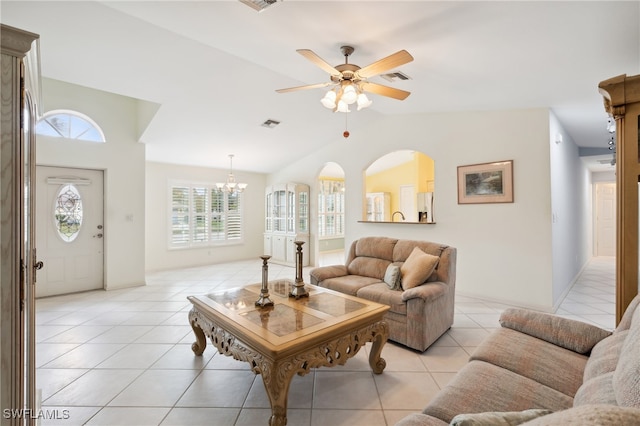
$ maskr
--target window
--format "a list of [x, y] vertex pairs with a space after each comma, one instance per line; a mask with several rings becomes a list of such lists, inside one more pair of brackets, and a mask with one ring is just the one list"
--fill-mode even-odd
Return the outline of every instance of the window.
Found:
[[243, 194], [235, 192], [230, 194], [217, 190], [215, 185], [189, 184], [173, 184], [170, 189], [171, 203], [170, 247], [175, 248], [230, 244], [242, 242], [243, 238]]
[[83, 223], [83, 203], [78, 189], [72, 183], [61, 186], [55, 199], [54, 214], [54, 220], [59, 237], [66, 242], [72, 242], [77, 236]]
[[338, 180], [320, 180], [320, 191], [318, 197], [318, 214], [319, 238], [328, 237], [340, 237], [344, 236], [344, 181]]
[[87, 116], [76, 111], [64, 110], [53, 110], [46, 113], [38, 121], [36, 125], [36, 133], [39, 135], [89, 141], [94, 142], [105, 142], [105, 138], [103, 132], [97, 124]]

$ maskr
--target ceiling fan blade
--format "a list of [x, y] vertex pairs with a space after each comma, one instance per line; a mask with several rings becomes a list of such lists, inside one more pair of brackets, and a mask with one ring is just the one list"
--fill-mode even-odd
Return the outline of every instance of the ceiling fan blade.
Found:
[[341, 76], [341, 73], [337, 69], [329, 64], [315, 53], [308, 49], [298, 49], [297, 52], [331, 75]]
[[325, 87], [333, 84], [335, 84], [330, 82], [326, 82], [324, 83], [320, 83], [308, 85], [294, 87], [279, 89], [275, 91], [279, 93], [284, 93], [301, 90], [305, 90], [319, 88]]
[[393, 68], [398, 67], [414, 60], [413, 58], [406, 50], [402, 50], [395, 53], [364, 67], [357, 71], [357, 75], [361, 78], [369, 78], [384, 72]]
[[389, 97], [400, 100], [406, 99], [410, 94], [410, 92], [394, 88], [387, 86], [369, 82], [362, 82], [361, 85], [362, 90], [384, 96]]

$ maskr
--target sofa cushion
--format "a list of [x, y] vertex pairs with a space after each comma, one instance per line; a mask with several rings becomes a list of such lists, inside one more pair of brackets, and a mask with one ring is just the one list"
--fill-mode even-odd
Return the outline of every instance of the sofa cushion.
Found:
[[584, 382], [603, 374], [613, 372], [617, 366], [625, 339], [629, 331], [625, 330], [620, 332], [615, 333], [596, 344], [592, 350], [586, 365], [583, 378]]
[[[489, 407], [495, 411], [520, 411], [533, 408], [548, 409], [554, 411], [562, 410], [572, 406], [573, 398], [528, 378], [521, 376], [506, 369], [482, 361], [472, 360], [457, 373], [454, 377], [428, 404], [423, 411], [424, 414], [433, 416], [447, 422], [451, 421], [455, 415], [462, 413], [474, 413], [485, 412]], [[487, 389], [500, 389], [489, 393]]]
[[[377, 283], [381, 283], [381, 280], [369, 277], [356, 275], [348, 275], [343, 277], [330, 278], [323, 281], [322, 286], [330, 289], [354, 296], [356, 296], [359, 289]], [[382, 285], [387, 286], [383, 282]]]
[[561, 425], [566, 426], [605, 425], [609, 426], [632, 425], [636, 425], [640, 424], [640, 409], [636, 409], [625, 407], [621, 407], [610, 405], [586, 405], [556, 412], [525, 423], [526, 426], [554, 426]]
[[574, 398], [574, 406], [578, 406], [590, 404], [610, 404], [617, 405], [615, 394], [613, 388], [613, 371], [593, 378], [583, 383], [578, 390]]
[[401, 288], [400, 283], [400, 275], [401, 273], [399, 265], [391, 264], [387, 267], [383, 280], [391, 290], [397, 290]]
[[550, 314], [523, 309], [509, 308], [502, 312], [499, 322], [502, 326], [525, 333], [582, 354], [586, 354], [600, 341], [611, 334], [611, 332], [590, 324]]
[[355, 241], [355, 250], [354, 255], [357, 257], [369, 257], [383, 259], [388, 261], [391, 263], [393, 260], [393, 256], [394, 248], [398, 240], [396, 239], [384, 237], [365, 237]]
[[627, 336], [624, 342], [618, 364], [617, 364], [613, 378], [613, 386], [617, 403], [621, 406], [640, 408], [640, 307], [636, 307]]
[[362, 298], [372, 301], [390, 306], [390, 311], [403, 315], [407, 315], [407, 307], [402, 298], [402, 292], [398, 291], [391, 291], [385, 283], [375, 283], [361, 288], [357, 291], [356, 296]]
[[[448, 246], [437, 243], [415, 240], [398, 240], [394, 248], [393, 257], [393, 262], [401, 264], [408, 258], [415, 247], [419, 248], [425, 253], [440, 257], [444, 251]], [[438, 273], [434, 273], [426, 280], [430, 282], [438, 280]], [[436, 271], [438, 270], [438, 264]]]
[[357, 257], [351, 261], [347, 267], [348, 271], [350, 275], [358, 275], [366, 277], [376, 278], [378, 281], [382, 281], [386, 272], [387, 267], [392, 263], [388, 260], [370, 257]]
[[484, 361], [502, 367], [573, 397], [583, 381], [583, 374], [588, 358], [585, 356], [526, 334], [506, 328], [496, 330], [484, 339], [472, 354], [470, 359]]
[[451, 426], [515, 426], [545, 415], [551, 414], [553, 411], [542, 409], [528, 409], [530, 410], [505, 412], [488, 412], [468, 414], [460, 414], [455, 416], [450, 423]]
[[403, 289], [406, 290], [416, 287], [424, 283], [431, 275], [435, 269], [439, 261], [439, 257], [425, 253], [419, 247], [415, 247], [401, 267], [401, 284]]

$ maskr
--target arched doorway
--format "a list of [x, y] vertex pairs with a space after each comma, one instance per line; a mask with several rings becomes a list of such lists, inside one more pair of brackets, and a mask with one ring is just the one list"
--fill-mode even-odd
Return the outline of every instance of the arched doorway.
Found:
[[323, 168], [318, 174], [317, 222], [317, 252], [316, 264], [319, 266], [344, 263], [345, 207], [345, 173], [341, 166], [334, 162], [329, 162]]

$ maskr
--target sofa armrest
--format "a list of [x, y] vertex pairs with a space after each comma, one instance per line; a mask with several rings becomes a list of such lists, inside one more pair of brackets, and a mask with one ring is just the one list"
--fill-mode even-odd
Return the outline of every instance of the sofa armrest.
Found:
[[310, 278], [311, 284], [317, 285], [318, 283], [330, 278], [340, 277], [348, 275], [348, 271], [346, 265], [332, 265], [330, 266], [326, 266], [315, 268], [310, 271]]
[[425, 414], [419, 413], [412, 413], [400, 420], [395, 426], [448, 426], [449, 424], [439, 419]]
[[403, 291], [402, 296], [402, 301], [406, 302], [411, 299], [417, 298], [421, 298], [425, 301], [432, 301], [436, 299], [445, 295], [448, 290], [448, 286], [441, 282], [431, 282], [426, 284], [425, 284], [412, 288]]
[[508, 308], [502, 314], [499, 321], [502, 327], [509, 328], [518, 331], [581, 354], [589, 353], [595, 344], [610, 335], [612, 332], [599, 327], [582, 322], [546, 313], [532, 311], [526, 309]]

